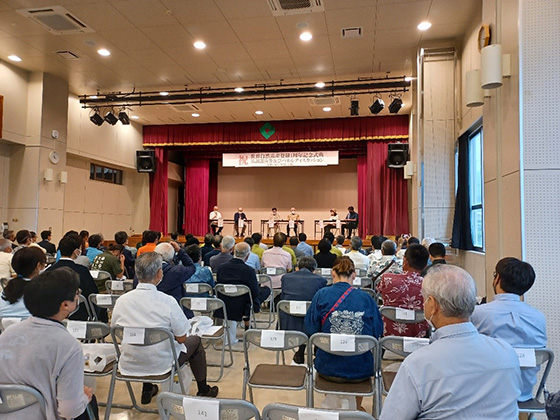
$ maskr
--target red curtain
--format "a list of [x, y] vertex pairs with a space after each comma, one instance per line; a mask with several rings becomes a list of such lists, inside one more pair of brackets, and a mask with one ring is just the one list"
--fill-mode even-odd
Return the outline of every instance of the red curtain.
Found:
[[218, 197], [218, 169], [219, 163], [217, 159], [213, 159], [209, 161], [209, 181], [208, 204], [208, 215], [213, 209], [213, 207], [217, 205]]
[[206, 234], [208, 230], [208, 223], [209, 187], [210, 183], [209, 168], [209, 159], [196, 159], [194, 160], [186, 160], [185, 191], [185, 233], [191, 233], [198, 236], [202, 236]]
[[150, 230], [161, 232], [165, 235], [167, 234], [168, 225], [168, 154], [166, 148], [155, 147], [156, 167], [156, 172], [150, 174]]
[[408, 185], [403, 176], [403, 169], [388, 168], [386, 164], [388, 150], [386, 142], [367, 142], [367, 156], [358, 158], [358, 205], [360, 217], [360, 237], [367, 234], [378, 235], [394, 235], [409, 232], [408, 203]]

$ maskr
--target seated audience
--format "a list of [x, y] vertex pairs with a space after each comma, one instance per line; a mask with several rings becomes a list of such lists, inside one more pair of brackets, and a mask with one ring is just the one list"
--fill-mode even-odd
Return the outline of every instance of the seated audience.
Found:
[[297, 246], [299, 243], [298, 237], [294, 236], [293, 236], [289, 238], [290, 246], [290, 247], [294, 253], [294, 254], [296, 258], [296, 263], [302, 257], [306, 255], [305, 253], [297, 248]]
[[186, 239], [185, 246], [194, 245], [192, 244], [199, 245], [200, 245], [200, 242], [197, 237], [193, 236], [188, 239]]
[[[501, 260], [496, 264], [493, 285], [495, 296], [492, 302], [475, 307], [471, 320], [480, 333], [492, 337], [502, 339], [515, 348], [545, 348], [547, 343], [546, 322], [544, 314], [520, 299], [532, 286], [535, 280], [535, 273], [531, 265], [512, 257], [508, 257]], [[522, 382], [522, 391], [518, 401], [525, 401], [531, 399], [533, 395], [532, 391], [536, 383], [539, 367], [521, 370]]]
[[295, 267], [297, 264], [297, 259], [294, 251], [291, 247], [287, 245], [288, 240], [288, 236], [287, 235], [282, 233], [283, 240], [283, 244], [282, 249], [290, 254], [291, 259], [292, 263], [292, 267]]
[[233, 248], [235, 245], [235, 239], [231, 236], [227, 235], [222, 238], [221, 244], [221, 252], [218, 254], [210, 258], [209, 264], [211, 268], [213, 273], [216, 273], [219, 268], [224, 264], [228, 262], [233, 258], [232, 253]]
[[380, 260], [382, 256], [381, 247], [383, 242], [388, 239], [383, 236], [374, 235], [371, 239], [372, 248], [370, 250], [368, 257], [372, 262], [378, 260]]
[[437, 242], [433, 242], [427, 248], [429, 252], [429, 257], [428, 266], [422, 271], [422, 276], [425, 276], [431, 267], [440, 264], [446, 264], [445, 256], [446, 254], [445, 245], [441, 243]]
[[208, 253], [215, 249], [212, 245], [214, 236], [212, 234], [208, 233], [204, 236], [204, 243], [202, 247], [200, 248], [201, 252], [201, 257], [204, 258], [204, 256]]
[[82, 230], [79, 232], [79, 236], [83, 239], [82, 253], [85, 254], [86, 252], [86, 250], [89, 246], [89, 232], [86, 230]]
[[9, 317], [19, 317], [26, 318], [31, 315], [23, 303], [23, 297], [25, 289], [28, 285], [30, 280], [37, 276], [40, 272], [44, 270], [46, 265], [46, 258], [44, 253], [36, 247], [28, 247], [18, 250], [14, 255], [12, 261], [12, 265], [18, 276], [9, 281], [1, 294], [0, 303], [0, 318]]
[[358, 236], [353, 236], [351, 240], [351, 246], [350, 251], [346, 255], [353, 261], [355, 266], [360, 268], [367, 269], [370, 261], [368, 257], [362, 253], [362, 243], [363, 245], [362, 239]]
[[[111, 279], [118, 280], [122, 280], [126, 279], [124, 262], [125, 258], [122, 253], [124, 248], [122, 245], [116, 244], [110, 244], [108, 248], [100, 254], [95, 257], [91, 266], [91, 270], [98, 270], [107, 272], [111, 275]], [[100, 292], [106, 292], [105, 283], [105, 279], [95, 282]]]
[[246, 262], [246, 264], [254, 269], [257, 274], [259, 272], [261, 267], [260, 260], [259, 256], [252, 251], [252, 247], [254, 246], [254, 242], [252, 238], [251, 237], [247, 237], [243, 240], [251, 247], [251, 251], [248, 258]]
[[[262, 258], [262, 267], [273, 267], [282, 268], [287, 271], [291, 271], [293, 266], [292, 263], [292, 259], [289, 253], [284, 248], [286, 236], [280, 232], [276, 232], [273, 237], [273, 247], [264, 252]], [[281, 288], [281, 275], [271, 276], [273, 288]]]
[[517, 399], [520, 394], [521, 378], [518, 358], [512, 347], [504, 341], [480, 334], [469, 320], [476, 303], [476, 286], [470, 275], [459, 267], [448, 265], [440, 265], [430, 270], [423, 282], [422, 289], [425, 316], [433, 325], [436, 330], [432, 336], [430, 344], [415, 351], [406, 358], [400, 367], [383, 406], [380, 420], [409, 419], [518, 419]]
[[134, 267], [135, 257], [137, 250], [134, 248], [128, 246], [129, 236], [127, 232], [123, 231], [119, 231], [115, 233], [114, 237], [116, 244], [124, 246], [123, 247], [122, 255], [124, 256], [124, 260], [125, 276], [130, 279], [134, 278]]
[[343, 251], [335, 246], [334, 247], [335, 239], [334, 234], [331, 232], [326, 232], [323, 237], [329, 241], [331, 245], [331, 250], [329, 251], [337, 256], [341, 256], [343, 255]]
[[55, 255], [56, 253], [56, 249], [55, 245], [51, 242], [52, 234], [50, 230], [45, 230], [43, 231], [42, 231], [40, 235], [41, 235], [42, 241], [38, 242], [38, 245], [45, 249], [47, 253], [51, 255]]
[[[298, 264], [297, 271], [285, 274], [281, 280], [282, 289], [281, 300], [307, 301], [311, 301], [317, 291], [326, 286], [326, 280], [319, 275], [313, 273], [317, 266], [316, 260], [309, 256], [305, 255], [299, 259]], [[279, 311], [281, 329], [288, 330], [305, 332], [304, 327], [304, 317], [292, 316]], [[299, 347], [293, 358], [294, 362], [298, 364], [303, 364], [306, 346], [305, 344]]]
[[32, 244], [36, 244], [37, 242], [37, 233], [33, 231], [30, 231], [31, 241]]
[[402, 273], [401, 261], [396, 259], [395, 255], [396, 251], [396, 243], [388, 238], [381, 244], [381, 257], [378, 259], [372, 259], [368, 271], [367, 275], [371, 277], [374, 281], [386, 272], [389, 273], [398, 274]]
[[9, 240], [13, 249], [15, 249], [17, 246], [14, 242], [16, 239], [15, 231], [7, 229], [3, 231], [3, 238]]
[[[185, 251], [190, 258], [193, 262], [195, 267], [195, 271], [186, 281], [186, 283], [205, 283], [209, 285], [213, 288], [214, 286], [214, 279], [210, 268], [201, 266], [201, 248], [195, 244], [185, 247]], [[185, 296], [194, 296], [187, 293]], [[205, 296], [209, 298], [209, 294]]]
[[348, 250], [348, 249], [344, 247], [345, 238], [341, 235], [337, 235], [334, 239], [333, 246], [340, 251], [342, 255], [346, 254]]
[[256, 232], [251, 235], [251, 237], [254, 242], [254, 243], [251, 248], [251, 252], [252, 252], [258, 256], [261, 261], [262, 261], [262, 256], [264, 252], [268, 247], [264, 248], [261, 243], [262, 237], [261, 233]]
[[[198, 388], [197, 396], [217, 397], [219, 387], [207, 385], [207, 374], [206, 355], [199, 336], [187, 336], [189, 328], [189, 323], [175, 298], [158, 290], [156, 286], [163, 280], [162, 256], [155, 252], [149, 252], [141, 255], [136, 261], [136, 274], [139, 282], [137, 288], [121, 296], [117, 301], [114, 308], [111, 321], [112, 326], [152, 328], [159, 327], [169, 329], [175, 338], [175, 347], [180, 366], [188, 362], [196, 380]], [[172, 362], [172, 353], [168, 341], [145, 347], [126, 344], [121, 344], [121, 356], [119, 360], [119, 370], [123, 375], [140, 376], [162, 375], [170, 371]], [[148, 404], [158, 391], [157, 385], [149, 383], [143, 383], [141, 404]]]
[[306, 243], [307, 237], [306, 233], [301, 232], [298, 236], [299, 242], [297, 246], [297, 248], [301, 251], [306, 255], [312, 257], [314, 253], [313, 251], [313, 247]]
[[210, 258], [211, 258], [216, 255], [220, 254], [221, 250], [222, 235], [217, 235], [213, 237], [213, 242], [214, 250], [206, 253], [203, 258], [204, 267], [205, 266], [210, 267]]
[[335, 261], [337, 257], [337, 255], [331, 252], [332, 246], [328, 239], [324, 238], [319, 241], [318, 246], [318, 252], [313, 257], [317, 262], [318, 268], [332, 268]]
[[95, 257], [103, 252], [102, 248], [104, 240], [103, 234], [94, 234], [89, 237], [89, 247], [86, 248], [86, 255], [92, 264]]
[[11, 263], [13, 256], [13, 252], [12, 243], [9, 239], [2, 238], [0, 241], [0, 279], [4, 278], [8, 279], [15, 276], [16, 274], [12, 267]]
[[29, 230], [21, 230], [17, 232], [16, 237], [16, 241], [18, 245], [15, 249], [15, 251], [16, 251], [31, 244], [31, 235]]
[[[9, 327], [0, 336], [0, 343], [2, 363], [0, 370], [0, 383], [28, 385], [38, 390], [46, 402], [46, 419], [72, 419], [85, 420], [89, 418], [85, 409], [91, 400], [94, 413], [97, 407], [92, 389], [84, 386], [84, 356], [81, 344], [70, 334], [62, 323], [76, 308], [80, 285], [78, 275], [68, 268], [60, 268], [56, 270], [49, 270], [30, 280], [25, 288], [24, 302], [32, 317]], [[34, 420], [45, 418], [38, 404], [34, 404], [17, 412], [12, 416], [8, 414], [0, 415], [3, 418]]]
[[[425, 268], [428, 258], [428, 251], [422, 245], [414, 244], [408, 247], [405, 254], [403, 262], [403, 273], [399, 274], [387, 273], [383, 274], [376, 288], [381, 294], [384, 305], [394, 307], [413, 310], [419, 310], [423, 309], [423, 301], [421, 293], [422, 279], [420, 273]], [[405, 323], [392, 321], [384, 317], [384, 335], [391, 335], [415, 337], [425, 337], [429, 327], [428, 323], [425, 321], [418, 323]]]
[[[377, 306], [370, 295], [363, 291], [352, 286], [355, 275], [354, 265], [350, 258], [344, 256], [337, 258], [332, 269], [333, 281], [333, 286], [323, 288], [316, 293], [305, 317], [305, 329], [308, 335], [319, 332], [335, 334], [362, 335], [367, 335], [379, 338], [383, 330], [381, 317]], [[373, 356], [370, 351], [360, 355], [342, 357], [327, 353], [319, 349], [316, 354], [314, 365], [318, 375], [322, 376], [328, 380], [338, 382], [360, 382], [374, 375], [374, 367]], [[357, 406], [361, 407], [361, 398], [357, 398]]]
[[137, 258], [144, 253], [149, 252], [153, 252], [158, 242], [158, 238], [161, 233], [150, 230], [144, 232], [142, 239], [143, 245], [138, 249], [137, 254]]

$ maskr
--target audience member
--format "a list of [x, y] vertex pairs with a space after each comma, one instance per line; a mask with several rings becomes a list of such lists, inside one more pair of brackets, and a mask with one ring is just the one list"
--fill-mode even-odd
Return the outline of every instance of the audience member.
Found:
[[[475, 307], [471, 320], [480, 333], [492, 337], [502, 339], [515, 348], [545, 348], [547, 343], [546, 320], [542, 312], [522, 301], [520, 297], [526, 293], [532, 286], [535, 280], [535, 273], [531, 265], [512, 257], [507, 257], [500, 260], [495, 267], [493, 286], [495, 296], [492, 302]], [[518, 401], [525, 401], [531, 399], [533, 395], [532, 390], [536, 383], [539, 367], [521, 369], [522, 383], [522, 391]]]
[[313, 257], [317, 262], [318, 268], [332, 268], [335, 260], [338, 256], [330, 251], [332, 247], [328, 239], [324, 238], [319, 241], [318, 246], [318, 252]]
[[521, 378], [518, 358], [512, 347], [504, 341], [479, 334], [469, 319], [476, 305], [476, 286], [470, 275], [459, 267], [448, 265], [440, 265], [430, 270], [423, 282], [422, 289], [425, 316], [437, 331], [432, 335], [430, 345], [416, 350], [406, 358], [400, 367], [383, 406], [380, 420], [429, 418], [434, 419], [518, 419], [517, 399], [520, 394]]
[[342, 256], [343, 252], [338, 248], [334, 246], [335, 238], [333, 233], [331, 232], [326, 232], [323, 237], [324, 238], [328, 240], [331, 245], [331, 247], [330, 252], [337, 256]]
[[298, 237], [297, 236], [293, 236], [289, 238], [290, 246], [290, 247], [294, 253], [296, 259], [296, 263], [302, 257], [306, 255], [305, 253], [297, 248], [297, 246], [299, 243]]
[[123, 231], [119, 231], [115, 233], [114, 237], [116, 244], [124, 246], [123, 247], [122, 255], [124, 256], [124, 261], [125, 275], [129, 278], [134, 278], [134, 271], [135, 255], [137, 250], [128, 246], [128, 241], [129, 237], [127, 232]]
[[[422, 245], [414, 244], [408, 247], [405, 254], [403, 262], [403, 273], [399, 274], [387, 273], [383, 274], [376, 288], [381, 294], [384, 305], [394, 307], [412, 310], [419, 310], [423, 309], [423, 301], [421, 293], [422, 279], [420, 273], [425, 268], [428, 258], [428, 251]], [[395, 322], [384, 317], [384, 335], [391, 335], [415, 337], [425, 337], [429, 327], [428, 323], [425, 321], [418, 323], [411, 323]]]
[[33, 231], [30, 231], [31, 241], [31, 243], [36, 244], [37, 242], [37, 233]]
[[426, 275], [429, 269], [435, 265], [442, 264], [446, 264], [445, 256], [446, 254], [445, 245], [441, 243], [437, 242], [433, 242], [433, 243], [429, 245], [428, 249], [429, 253], [429, 258], [428, 265], [421, 274], [424, 276]]
[[268, 247], [265, 248], [261, 246], [262, 235], [260, 233], [256, 232], [251, 235], [251, 237], [254, 242], [253, 247], [252, 245], [251, 252], [252, 252], [258, 256], [261, 261], [262, 261], [262, 256], [264, 252]]
[[17, 246], [14, 242], [16, 239], [15, 231], [7, 229], [3, 231], [3, 238], [9, 240], [13, 249], [15, 249]]
[[334, 239], [333, 246], [340, 251], [341, 255], [344, 255], [346, 252], [347, 254], [347, 250], [344, 246], [345, 238], [343, 235], [337, 235]]
[[346, 238], [351, 239], [352, 230], [357, 229], [359, 221], [358, 213], [354, 211], [354, 207], [349, 205], [348, 209], [348, 213], [343, 221], [346, 222], [341, 225], [341, 232], [344, 237], [345, 235], [345, 229], [347, 232]]
[[6, 286], [3, 290], [0, 301], [0, 318], [11, 317], [17, 317], [28, 318], [30, 314], [23, 301], [24, 292], [30, 280], [37, 276], [40, 272], [44, 270], [46, 265], [46, 258], [44, 253], [36, 247], [28, 247], [18, 250], [14, 255], [12, 261], [12, 265], [18, 276], [9, 280]]
[[223, 227], [224, 226], [219, 226], [221, 220], [223, 220], [220, 212], [218, 206], [214, 206], [213, 210], [209, 215], [210, 225], [212, 232], [213, 235], [220, 235], [222, 231]]
[[351, 240], [351, 246], [350, 251], [346, 254], [354, 263], [355, 267], [363, 268], [363, 269], [367, 270], [370, 261], [367, 256], [360, 252], [362, 249], [362, 243], [363, 245], [362, 239], [358, 236], [353, 236]]
[[[178, 243], [179, 232], [173, 232], [171, 233], [170, 234], [171, 240]], [[189, 238], [185, 238], [185, 240], [191, 239]], [[192, 234], [191, 237], [193, 237]]]
[[214, 249], [211, 251], [206, 253], [203, 258], [204, 266], [210, 267], [210, 258], [221, 253], [221, 245], [222, 239], [223, 239], [221, 235], [215, 235], [217, 236], [213, 236], [213, 243]]
[[[104, 238], [102, 234], [94, 234], [89, 237], [89, 247], [86, 248], [86, 255], [92, 264], [95, 257], [103, 252], [101, 248], [103, 247]], [[83, 239], [80, 244], [80, 248], [82, 247]]]
[[254, 242], [252, 238], [251, 237], [247, 237], [243, 240], [251, 247], [251, 251], [246, 262], [246, 264], [254, 269], [257, 274], [260, 271], [261, 267], [260, 260], [259, 256], [252, 251], [252, 247], [254, 246]]
[[[234, 231], [235, 237], [243, 237], [245, 234], [247, 222], [247, 218], [244, 212], [242, 207], [239, 207], [237, 212], [234, 215]], [[241, 224], [242, 224], [241, 228], [241, 232], [239, 232], [240, 223]]]
[[[281, 280], [282, 289], [281, 300], [302, 301], [311, 301], [318, 290], [326, 286], [326, 281], [322, 276], [313, 273], [317, 266], [316, 260], [309, 256], [305, 255], [299, 259], [298, 264], [297, 271], [285, 274]], [[304, 318], [300, 316], [291, 316], [283, 312], [279, 312], [281, 329], [305, 332], [304, 327]], [[294, 362], [298, 364], [303, 364], [306, 346], [305, 344], [299, 347], [293, 358]]]
[[31, 238], [30, 231], [28, 230], [21, 230], [17, 232], [16, 237], [16, 241], [18, 245], [15, 249], [16, 250], [29, 246], [31, 243]]
[[[112, 279], [119, 280], [123, 280], [126, 278], [125, 273], [125, 268], [124, 264], [125, 258], [122, 253], [124, 248], [122, 245], [116, 244], [110, 244], [108, 248], [100, 254], [95, 257], [90, 270], [97, 270], [104, 271], [110, 274]], [[105, 278], [101, 281], [96, 281], [96, 284], [100, 292], [106, 291], [105, 284]]]
[[297, 246], [297, 248], [301, 251], [306, 255], [312, 257], [314, 253], [313, 249], [310, 245], [306, 243], [307, 237], [306, 233], [301, 232], [298, 236], [299, 242]]
[[[159, 232], [149, 230], [144, 232], [142, 240], [143, 244], [137, 251], [137, 258], [143, 254], [143, 253], [152, 252], [154, 251], [158, 243]], [[90, 240], [91, 242], [91, 237]]]
[[[185, 247], [185, 251], [190, 258], [193, 262], [195, 267], [195, 272], [187, 279], [186, 283], [204, 283], [210, 285], [213, 289], [214, 285], [214, 279], [210, 268], [201, 266], [201, 249], [196, 245], [190, 245]], [[191, 296], [187, 292], [185, 296]]]
[[[176, 339], [175, 347], [180, 367], [188, 362], [196, 380], [198, 388], [197, 396], [217, 397], [219, 387], [207, 385], [207, 374], [206, 355], [199, 336], [187, 336], [189, 328], [189, 323], [175, 298], [158, 290], [156, 286], [161, 282], [164, 276], [161, 255], [155, 252], [147, 252], [136, 259], [136, 274], [139, 282], [137, 288], [121, 296], [117, 301], [114, 308], [111, 321], [112, 326], [155, 328], [159, 327], [169, 329]], [[162, 342], [148, 346], [138, 346], [122, 343], [121, 348], [121, 356], [119, 360], [119, 370], [123, 375], [138, 376], [149, 376], [166, 374], [171, 369], [172, 361], [172, 353], [168, 342]], [[143, 383], [141, 404], [148, 404], [158, 391], [158, 386], [150, 383]]]
[[287, 245], [288, 240], [288, 236], [281, 232], [283, 243], [282, 249], [290, 254], [292, 264], [292, 268], [293, 267], [297, 266], [297, 259], [294, 251], [291, 247]]
[[[76, 309], [80, 285], [77, 274], [69, 268], [60, 268], [55, 270], [49, 270], [29, 281], [25, 288], [24, 299], [25, 305], [33, 317], [11, 326], [0, 335], [0, 347], [2, 351], [2, 366], [0, 370], [0, 383], [28, 385], [38, 390], [46, 402], [46, 419], [88, 419], [86, 408], [91, 400], [95, 412], [96, 406], [92, 389], [84, 386], [84, 358], [82, 346], [67, 330], [62, 321]], [[34, 404], [15, 413], [15, 418], [5, 414], [1, 417], [23, 419], [45, 419], [38, 404]]]
[[[290, 255], [283, 247], [285, 244], [285, 235], [278, 231], [273, 238], [273, 247], [264, 252], [262, 258], [262, 267], [273, 267], [282, 268], [287, 271], [291, 271], [293, 266], [292, 263], [292, 259]], [[273, 288], [281, 288], [281, 278], [280, 274], [275, 276], [271, 276], [272, 284]]]
[[395, 256], [396, 250], [396, 243], [388, 238], [382, 243], [381, 248], [382, 257], [378, 259], [372, 259], [368, 271], [367, 275], [372, 278], [374, 282], [379, 277], [386, 272], [389, 273], [398, 274], [402, 273], [402, 268], [400, 260], [397, 260]]
[[368, 256], [368, 257], [372, 262], [378, 260], [380, 260], [382, 256], [381, 247], [383, 242], [388, 239], [383, 236], [374, 235], [371, 239], [371, 242], [372, 246], [371, 251]]
[[215, 249], [212, 245], [214, 236], [212, 234], [208, 233], [204, 236], [204, 243], [202, 247], [200, 249], [202, 259], [209, 252], [210, 252]]
[[40, 246], [44, 249], [45, 249], [47, 253], [51, 255], [55, 255], [56, 253], [56, 246], [51, 242], [52, 234], [50, 230], [45, 230], [40, 233], [42, 240], [37, 244]]
[[12, 242], [8, 239], [2, 238], [0, 241], [0, 279], [4, 278], [8, 279], [17, 275], [12, 267], [11, 262], [13, 257], [13, 253]]
[[227, 235], [222, 238], [221, 244], [221, 252], [218, 254], [210, 258], [210, 266], [213, 273], [216, 273], [220, 266], [230, 261], [233, 258], [232, 253], [233, 248], [235, 245], [235, 239], [231, 236]]
[[86, 255], [86, 250], [89, 246], [89, 232], [86, 230], [81, 230], [79, 233], [79, 235], [82, 239], [83, 243], [82, 248], [82, 254]]
[[185, 245], [185, 246], [192, 245], [200, 245], [200, 242], [197, 237], [193, 236], [186, 240]]

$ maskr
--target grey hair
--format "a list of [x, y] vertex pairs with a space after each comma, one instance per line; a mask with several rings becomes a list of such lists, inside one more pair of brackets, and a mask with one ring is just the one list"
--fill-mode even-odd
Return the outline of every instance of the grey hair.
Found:
[[317, 262], [313, 257], [307, 256], [303, 256], [299, 259], [298, 263], [298, 267], [300, 270], [303, 269], [307, 269], [311, 271], [312, 272], [314, 272], [317, 267]]
[[425, 300], [429, 296], [433, 297], [441, 307], [444, 316], [466, 319], [470, 317], [476, 305], [476, 286], [474, 280], [468, 272], [456, 266], [440, 264], [432, 267], [423, 279], [422, 286], [422, 294]]
[[154, 252], [155, 252], [161, 255], [164, 261], [169, 263], [172, 262], [175, 255], [175, 251], [173, 247], [170, 243], [164, 242], [158, 244], [155, 248]]
[[1, 239], [0, 240], [0, 251], [3, 251], [9, 247], [11, 252], [12, 248], [12, 243], [9, 239], [5, 239], [3, 238]]
[[231, 250], [235, 245], [235, 240], [232, 236], [226, 235], [228, 236], [224, 236], [221, 243], [222, 250], [227, 251]]
[[142, 283], [147, 283], [151, 282], [155, 279], [158, 272], [162, 267], [162, 256], [155, 252], [149, 252], [143, 254], [136, 259], [135, 266], [135, 272], [139, 282]]
[[395, 255], [397, 246], [395, 242], [389, 239], [383, 242], [381, 246], [381, 251], [383, 255]]
[[241, 242], [236, 245], [235, 244], [234, 254], [235, 258], [243, 259], [243, 260], [248, 256], [251, 251], [251, 247], [245, 242]]
[[352, 250], [359, 250], [362, 246], [363, 243], [360, 237], [358, 236], [353, 236], [351, 239], [351, 246]]

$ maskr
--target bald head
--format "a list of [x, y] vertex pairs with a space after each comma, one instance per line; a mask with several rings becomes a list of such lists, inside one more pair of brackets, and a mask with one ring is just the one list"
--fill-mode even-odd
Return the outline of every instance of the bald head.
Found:
[[250, 253], [251, 248], [250, 247], [246, 242], [241, 242], [237, 244], [236, 243], [234, 250], [234, 257], [245, 261]]

